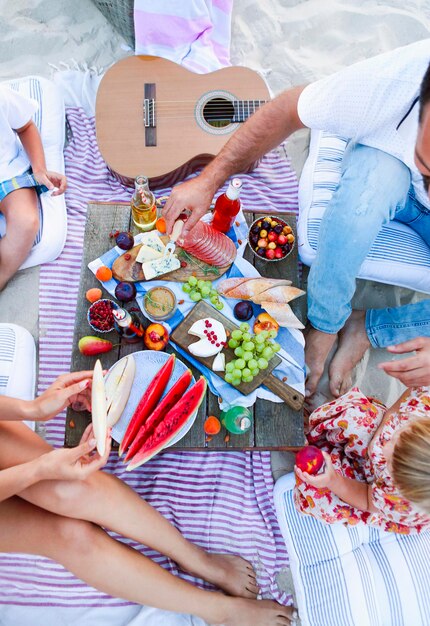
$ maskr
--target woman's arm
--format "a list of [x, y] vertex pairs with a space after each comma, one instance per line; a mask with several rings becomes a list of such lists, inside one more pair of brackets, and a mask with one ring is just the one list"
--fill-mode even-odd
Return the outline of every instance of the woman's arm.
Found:
[[329, 454], [323, 452], [325, 463], [324, 472], [315, 476], [302, 471], [295, 465], [295, 471], [297, 475], [303, 482], [308, 483], [319, 489], [327, 488], [347, 504], [363, 511], [377, 512], [372, 503], [372, 498], [371, 485], [366, 483], [344, 477], [339, 474], [335, 471]]
[[38, 397], [33, 400], [29, 401], [22, 400], [5, 396], [0, 396], [0, 419], [4, 421], [21, 421], [25, 420], [36, 421], [45, 421], [50, 419], [62, 411], [67, 406], [77, 401], [81, 402], [87, 409], [90, 409], [89, 396], [89, 388], [93, 372], [91, 370], [87, 371], [76, 372], [59, 376], [49, 388]]
[[92, 426], [90, 424], [84, 433], [80, 443], [77, 447], [70, 449], [56, 449], [42, 455], [33, 460], [19, 465], [4, 469], [0, 471], [0, 502], [17, 494], [36, 483], [45, 480], [84, 480], [91, 474], [100, 469], [106, 464], [110, 451], [110, 428], [107, 434], [105, 454], [101, 457], [97, 452], [90, 457], [96, 446], [96, 441], [93, 436]]
[[16, 131], [29, 158], [34, 177], [40, 185], [44, 185], [50, 190], [57, 186], [57, 190], [51, 195], [59, 195], [65, 192], [66, 186], [66, 177], [62, 174], [56, 172], [48, 171], [46, 164], [44, 151], [39, 131], [34, 123], [31, 119], [25, 126]]

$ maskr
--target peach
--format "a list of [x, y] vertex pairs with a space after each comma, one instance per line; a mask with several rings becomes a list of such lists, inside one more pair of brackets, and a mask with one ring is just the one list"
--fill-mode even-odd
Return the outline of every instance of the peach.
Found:
[[300, 470], [309, 474], [317, 474], [321, 468], [324, 464], [324, 457], [320, 449], [312, 445], [308, 445], [299, 450], [296, 455], [296, 465]]
[[166, 346], [169, 340], [169, 336], [168, 332], [164, 326], [160, 324], [155, 323], [149, 325], [145, 331], [144, 340], [144, 344], [148, 349], [155, 350], [163, 350]]

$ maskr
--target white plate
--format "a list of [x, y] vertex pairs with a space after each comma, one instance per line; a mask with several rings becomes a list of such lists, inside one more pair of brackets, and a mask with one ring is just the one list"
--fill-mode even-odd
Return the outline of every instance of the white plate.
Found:
[[[132, 353], [135, 360], [136, 366], [136, 372], [128, 401], [119, 421], [113, 426], [112, 433], [112, 438], [119, 444], [122, 440], [132, 416], [142, 396], [150, 383], [156, 374], [168, 359], [170, 354], [161, 351], [145, 350]], [[173, 385], [188, 368], [183, 362], [176, 358], [173, 371], [167, 386], [162, 396], [163, 398]], [[184, 437], [193, 425], [197, 415], [197, 411], [195, 411], [175, 437], [166, 447], [170, 447]], [[195, 380], [193, 376], [190, 384], [194, 384]]]

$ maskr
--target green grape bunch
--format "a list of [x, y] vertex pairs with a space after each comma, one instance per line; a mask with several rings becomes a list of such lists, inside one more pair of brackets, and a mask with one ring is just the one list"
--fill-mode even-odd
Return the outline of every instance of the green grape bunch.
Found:
[[193, 302], [197, 302], [203, 299], [209, 299], [212, 304], [214, 305], [217, 310], [223, 310], [224, 305], [219, 298], [217, 291], [213, 289], [211, 281], [199, 280], [193, 275], [188, 278], [188, 280], [182, 284], [182, 291], [188, 294]]
[[261, 370], [267, 369], [269, 362], [272, 358], [281, 348], [280, 344], [272, 340], [276, 337], [276, 331], [263, 331], [256, 335], [252, 335], [250, 331], [250, 326], [247, 322], [242, 322], [239, 328], [232, 331], [227, 345], [234, 351], [235, 358], [226, 364], [225, 373], [225, 380], [234, 386], [250, 382], [258, 375]]

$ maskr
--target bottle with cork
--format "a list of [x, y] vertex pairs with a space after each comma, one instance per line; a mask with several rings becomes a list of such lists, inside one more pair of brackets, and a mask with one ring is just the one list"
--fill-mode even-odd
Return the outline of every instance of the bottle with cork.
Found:
[[233, 178], [229, 183], [228, 189], [218, 197], [215, 204], [212, 227], [221, 232], [226, 233], [230, 230], [241, 207], [240, 195], [242, 187], [242, 181], [238, 178]]
[[142, 340], [145, 332], [140, 320], [134, 312], [129, 312], [125, 309], [122, 308], [112, 309], [116, 329], [124, 340], [129, 343], [135, 343]]
[[136, 227], [143, 231], [147, 231], [152, 230], [155, 226], [157, 215], [156, 203], [154, 194], [150, 191], [148, 178], [143, 175], [138, 175], [135, 180], [135, 190], [131, 200], [131, 209], [133, 221]]

